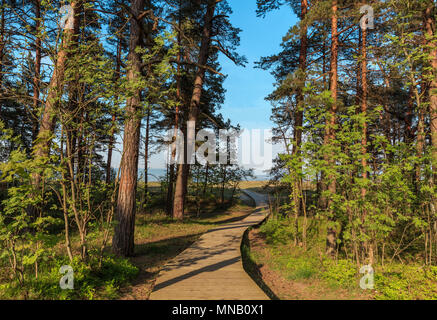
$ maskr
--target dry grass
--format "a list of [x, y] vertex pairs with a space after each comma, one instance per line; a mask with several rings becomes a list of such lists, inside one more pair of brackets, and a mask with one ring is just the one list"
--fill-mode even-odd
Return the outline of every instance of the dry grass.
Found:
[[242, 181], [240, 184], [240, 188], [243, 189], [255, 189], [262, 188], [267, 185], [268, 185], [269, 182], [267, 181]]

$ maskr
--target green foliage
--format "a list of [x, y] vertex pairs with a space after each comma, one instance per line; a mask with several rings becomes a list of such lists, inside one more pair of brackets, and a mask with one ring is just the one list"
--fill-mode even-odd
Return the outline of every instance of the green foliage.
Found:
[[376, 270], [375, 277], [375, 287], [378, 293], [376, 297], [377, 299], [396, 300], [433, 300], [437, 299], [437, 267], [434, 266], [426, 267], [414, 264], [410, 265], [394, 264], [390, 264], [384, 267], [380, 267]]
[[323, 259], [323, 266], [324, 270], [320, 277], [327, 280], [330, 285], [338, 286], [343, 287], [357, 287], [359, 283], [359, 274], [357, 274], [357, 268], [355, 264], [350, 260], [342, 259], [335, 261], [331, 259]]
[[[138, 273], [138, 268], [134, 266], [126, 259], [104, 256], [101, 267], [98, 267], [97, 261], [93, 260], [89, 263], [84, 263], [77, 257], [71, 262], [63, 258], [57, 258], [52, 262], [43, 267], [37, 279], [29, 277], [29, 279], [23, 287], [16, 282], [9, 282], [0, 286], [0, 290], [1, 298], [7, 299], [20, 297], [30, 299], [66, 300], [75, 299], [84, 299], [88, 300], [99, 299], [113, 299], [117, 297], [117, 292], [120, 286], [124, 285], [133, 279]], [[74, 290], [61, 290], [59, 282], [62, 276], [59, 272], [61, 266], [70, 265], [74, 271]]]
[[[278, 237], [276, 228], [280, 228], [282, 231], [290, 229], [291, 219], [281, 219], [279, 224], [277, 219], [270, 219], [259, 228], [265, 238], [268, 245], [269, 259], [268, 263], [281, 273], [284, 277], [290, 280], [297, 280], [316, 279], [324, 281], [327, 286], [352, 290], [361, 290], [359, 286], [360, 280], [363, 275], [359, 273], [359, 268], [351, 259], [330, 259], [320, 253], [324, 250], [323, 236], [315, 235], [319, 239], [313, 239], [311, 248], [307, 250], [292, 245], [292, 237]], [[375, 288], [372, 293], [375, 299], [386, 300], [436, 300], [437, 288], [437, 268], [433, 266], [424, 267], [413, 263], [409, 265], [392, 262], [383, 266], [378, 264], [374, 266]], [[250, 257], [258, 263], [262, 263], [247, 247], [245, 255]]]
[[273, 218], [269, 218], [267, 222], [260, 227], [260, 231], [265, 234], [267, 243], [272, 244], [285, 244], [289, 242], [293, 237], [294, 233], [294, 229], [290, 227], [291, 223], [289, 218], [285, 217], [275, 217]]

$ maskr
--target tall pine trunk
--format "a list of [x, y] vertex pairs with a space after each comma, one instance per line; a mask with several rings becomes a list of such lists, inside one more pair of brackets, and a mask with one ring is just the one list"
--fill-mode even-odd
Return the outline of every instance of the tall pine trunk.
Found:
[[[367, 63], [367, 29], [363, 27], [361, 34], [361, 112], [363, 116], [367, 116], [368, 105], [367, 102], [368, 96]], [[362, 178], [365, 183], [368, 179], [368, 175], [367, 150], [367, 138], [368, 132], [367, 121], [363, 121], [361, 146], [362, 158], [361, 162], [362, 168]], [[367, 239], [364, 243], [364, 248], [370, 265], [373, 265], [373, 260], [374, 258], [372, 245]], [[361, 197], [365, 206], [365, 200], [367, 192], [367, 189], [364, 185], [361, 189]], [[367, 210], [364, 206], [362, 213], [362, 224], [364, 225], [366, 221], [367, 217]], [[365, 233], [368, 231], [363, 227], [363, 232]]]
[[[293, 157], [300, 157], [301, 152], [303, 117], [304, 99], [302, 86], [303, 88], [305, 84], [304, 79], [304, 73], [306, 69], [307, 60], [308, 38], [306, 24], [302, 28], [300, 41], [299, 64], [299, 72], [302, 77], [302, 82], [297, 90], [296, 101], [296, 108], [294, 126], [294, 136]], [[295, 172], [295, 179], [293, 187], [293, 193], [295, 228], [295, 236], [294, 241], [295, 247], [298, 243], [298, 218], [301, 213], [303, 204], [302, 201], [302, 195], [303, 191], [301, 187], [302, 183], [299, 172]], [[301, 20], [304, 20], [308, 11], [308, 4], [307, 0], [301, 0]], [[304, 242], [307, 240], [303, 239], [301, 240]]]
[[[435, 18], [436, 12], [434, 1], [429, 1], [429, 4], [425, 12], [425, 26], [429, 51], [429, 57], [431, 68], [431, 76], [432, 74], [429, 90], [429, 99], [430, 103], [429, 107], [430, 117], [432, 151], [432, 159], [433, 181], [434, 189], [437, 184], [437, 44], [435, 39], [436, 29], [436, 22]], [[425, 259], [427, 263], [432, 263], [433, 243], [435, 241], [437, 246], [437, 240], [436, 236], [437, 232], [437, 221], [435, 217], [437, 208], [437, 197], [433, 198], [430, 214], [428, 212], [428, 224], [429, 224], [426, 237], [427, 241], [425, 247]]]
[[33, 97], [32, 124], [32, 142], [34, 143], [37, 137], [38, 133], [39, 125], [37, 116], [40, 97], [40, 83], [41, 61], [41, 47], [42, 43], [40, 34], [41, 20], [41, 0], [36, 0], [35, 3], [36, 32], [35, 39], [35, 67], [33, 83]]
[[[115, 112], [113, 112], [112, 117], [111, 127], [109, 140], [108, 149], [106, 168], [106, 182], [108, 185], [111, 181], [111, 177], [112, 155], [115, 141], [114, 132], [116, 125], [116, 117]], [[116, 72], [115, 81], [118, 81], [120, 79], [121, 63], [121, 52], [122, 48], [121, 39], [121, 34], [118, 39], [117, 49], [116, 64]], [[117, 95], [115, 101], [117, 101], [118, 100], [118, 96]]]
[[175, 187], [175, 191], [173, 203], [173, 218], [179, 220], [183, 219], [185, 200], [184, 182], [188, 180], [185, 177], [186, 172], [185, 168], [186, 164], [178, 164], [177, 167], [177, 173]]
[[[182, 51], [181, 52], [182, 39], [181, 35], [182, 21], [182, 0], [180, 0], [179, 3], [178, 26], [178, 30], [177, 41], [179, 49], [177, 55], [177, 75], [176, 79], [177, 85], [176, 96], [177, 102], [175, 110], [174, 131], [174, 138], [177, 138], [179, 127], [179, 111], [180, 106], [183, 102], [182, 96], [181, 75]], [[173, 203], [174, 199], [173, 194], [175, 179], [175, 168], [176, 152], [177, 152], [175, 144], [172, 144], [171, 155], [171, 162], [169, 166], [169, 181], [168, 185], [167, 196], [166, 211], [169, 216], [171, 216], [173, 212]]]
[[[188, 117], [188, 121], [196, 123], [200, 112], [200, 103], [202, 92], [205, 75], [205, 68], [201, 67], [206, 65], [208, 60], [211, 35], [212, 23], [216, 6], [216, 0], [210, 0], [208, 4], [207, 12], [206, 12], [202, 35], [201, 45], [199, 53], [198, 63], [199, 67], [198, 67], [194, 83], [194, 87], [189, 109]], [[176, 183], [175, 195], [173, 207], [173, 217], [176, 219], [182, 219], [184, 214], [184, 205], [187, 189], [189, 167], [187, 163], [184, 165], [179, 165]], [[194, 145], [195, 137], [195, 130], [187, 130], [187, 134], [186, 137], [188, 146]]]
[[[75, 1], [70, 4], [73, 9], [72, 20], [73, 29], [68, 29], [70, 24], [69, 21], [66, 22], [60, 51], [58, 52], [53, 73], [48, 88], [48, 94], [44, 108], [43, 115], [38, 133], [37, 140], [35, 143], [34, 152], [35, 159], [41, 161], [47, 161], [50, 151], [51, 142], [55, 127], [56, 121], [56, 104], [63, 92], [65, 68], [68, 57], [71, 50], [77, 43], [78, 34], [76, 34], [74, 30], [78, 30], [79, 18], [79, 11], [81, 7], [81, 1]], [[41, 179], [41, 174], [35, 173], [32, 178], [34, 186], [39, 186]]]
[[436, 30], [435, 13], [435, 7], [432, 0], [430, 4], [425, 13], [425, 26], [427, 37], [427, 45], [429, 49], [429, 57], [432, 70], [432, 78], [430, 84], [429, 94], [430, 102], [429, 108], [430, 116], [431, 135], [432, 147], [432, 159], [433, 163], [434, 183], [435, 185], [437, 182], [437, 45], [434, 39]]
[[147, 203], [148, 195], [148, 174], [149, 154], [149, 150], [150, 130], [150, 124], [151, 110], [149, 109], [147, 110], [146, 123], [145, 146], [145, 150], [144, 157], [145, 161], [144, 166], [145, 173], [144, 174], [144, 181], [145, 185], [144, 196], [144, 207]]
[[[1, 10], [0, 25], [0, 95], [3, 89], [3, 61], [5, 49], [6, 40], [5, 37], [5, 11], [4, 9]], [[2, 104], [0, 104], [0, 119], [1, 121]], [[5, 0], [2, 0], [1, 4], [3, 9], [4, 4], [5, 4]]]
[[[332, 96], [332, 103], [326, 121], [326, 125], [324, 141], [325, 146], [332, 150], [332, 145], [335, 139], [335, 128], [337, 107], [338, 87], [338, 50], [339, 46], [338, 29], [338, 19], [337, 15], [338, 7], [337, 0], [332, 0], [332, 7], [331, 30], [331, 50], [330, 73], [330, 89]], [[326, 202], [326, 207], [329, 213], [329, 222], [333, 223], [335, 220], [332, 204], [332, 197], [336, 192], [336, 177], [331, 174], [327, 176], [328, 182], [328, 191], [331, 193]], [[329, 256], [334, 256], [336, 252], [336, 244], [337, 234], [336, 230], [333, 226], [329, 226], [327, 232], [326, 251]], [[325, 162], [329, 164], [331, 171], [335, 165], [333, 157], [332, 151], [325, 153]]]
[[[124, 131], [123, 152], [120, 168], [120, 178], [117, 205], [115, 217], [116, 222], [115, 231], [113, 238], [112, 248], [116, 254], [124, 256], [132, 256], [134, 253], [134, 238], [136, 206], [136, 198], [138, 171], [138, 165], [140, 141], [141, 117], [141, 90], [137, 88], [133, 94], [126, 100], [126, 119]], [[129, 70], [127, 74], [127, 78], [130, 83], [134, 83], [139, 80], [141, 72], [141, 64], [142, 62], [141, 55], [136, 49], [143, 46], [143, 35], [141, 21], [137, 19], [144, 9], [144, 0], [131, 0], [130, 34], [129, 53]]]

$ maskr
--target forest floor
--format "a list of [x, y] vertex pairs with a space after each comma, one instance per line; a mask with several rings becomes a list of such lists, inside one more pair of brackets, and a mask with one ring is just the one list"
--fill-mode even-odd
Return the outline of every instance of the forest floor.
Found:
[[170, 218], [162, 215], [140, 215], [137, 220], [136, 225], [136, 253], [134, 257], [129, 260], [139, 269], [139, 274], [131, 283], [131, 284], [120, 289], [120, 300], [148, 300], [154, 286], [157, 277], [163, 266], [190, 246], [195, 242], [206, 232], [223, 224], [241, 220], [251, 214], [253, 210], [249, 199], [245, 199], [246, 201], [237, 204], [223, 211], [215, 210], [205, 214], [200, 218], [195, 217], [178, 222], [174, 221]]
[[[248, 230], [245, 235], [243, 242], [243, 257], [246, 270], [257, 283], [272, 299], [287, 300], [368, 300], [373, 298], [373, 294], [355, 287], [334, 285], [322, 279], [317, 278], [307, 266], [305, 261], [300, 272], [295, 273], [296, 265], [300, 264], [307, 257], [300, 256], [298, 252], [292, 252], [290, 243], [272, 243], [267, 240], [266, 235], [262, 232], [262, 228], [255, 227]], [[275, 188], [264, 181], [256, 181], [242, 184], [246, 191], [265, 195], [269, 199], [270, 205], [279, 199], [274, 199]]]
[[[277, 261], [279, 257], [267, 242], [265, 237], [259, 229], [255, 228], [248, 231], [248, 241], [250, 244], [250, 256], [255, 267], [256, 277], [267, 286], [273, 299], [286, 300], [367, 300], [372, 298], [371, 295], [362, 290], [357, 289], [343, 288], [336, 286], [329, 285], [325, 281], [302, 274], [301, 278], [292, 276], [287, 268], [280, 268]], [[283, 248], [282, 252], [284, 252], [288, 248]]]

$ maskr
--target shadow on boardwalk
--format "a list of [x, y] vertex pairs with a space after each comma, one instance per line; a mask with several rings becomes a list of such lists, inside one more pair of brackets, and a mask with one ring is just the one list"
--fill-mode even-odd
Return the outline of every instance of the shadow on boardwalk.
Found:
[[[229, 223], [213, 229], [204, 234], [201, 238], [169, 263], [161, 270], [149, 299], [154, 300], [264, 300], [268, 299], [267, 295], [262, 291], [243, 269], [240, 247], [243, 235], [247, 228], [257, 224], [265, 219], [265, 211], [261, 208], [257, 208], [254, 212], [243, 220], [238, 222]], [[265, 200], [263, 196], [256, 194], [254, 199], [259, 205], [259, 199]]]

